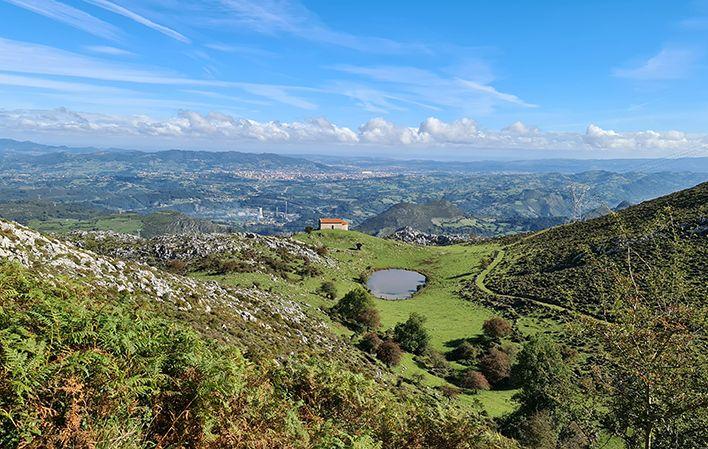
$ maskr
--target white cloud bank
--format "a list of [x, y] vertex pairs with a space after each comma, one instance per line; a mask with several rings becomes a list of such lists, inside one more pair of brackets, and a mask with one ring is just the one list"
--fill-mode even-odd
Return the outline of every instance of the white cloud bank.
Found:
[[624, 150], [640, 153], [644, 151], [661, 151], [668, 153], [708, 154], [708, 136], [687, 134], [679, 131], [656, 131], [620, 132], [604, 129], [594, 124], [589, 125], [585, 133], [559, 132], [545, 132], [518, 121], [498, 131], [483, 129], [472, 119], [464, 118], [449, 122], [433, 117], [427, 118], [417, 127], [400, 126], [382, 118], [371, 119], [355, 130], [335, 124], [324, 118], [290, 122], [269, 121], [265, 122], [234, 117], [220, 113], [203, 114], [191, 111], [182, 111], [175, 116], [161, 120], [142, 115], [122, 116], [77, 112], [62, 108], [48, 110], [0, 110], [0, 130], [23, 134], [40, 133], [60, 136], [95, 137], [97, 142], [105, 142], [113, 137], [143, 138], [145, 142], [161, 138], [208, 141], [226, 143], [257, 142], [271, 144], [304, 144], [378, 146], [387, 147], [444, 147], [468, 149], [565, 150]]

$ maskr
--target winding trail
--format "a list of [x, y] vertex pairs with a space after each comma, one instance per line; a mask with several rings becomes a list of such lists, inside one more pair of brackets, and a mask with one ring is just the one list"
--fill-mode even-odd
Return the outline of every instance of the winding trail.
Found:
[[[499, 298], [517, 300], [524, 302], [529, 302], [535, 305], [571, 314], [581, 315], [587, 318], [594, 320], [605, 321], [600, 318], [591, 314], [544, 301], [534, 298], [523, 296], [503, 294], [494, 291], [489, 288], [485, 282], [487, 276], [503, 261], [505, 254], [504, 249], [500, 248], [497, 252], [492, 262], [475, 277], [475, 286], [485, 293]], [[537, 236], [547, 230], [542, 230], [511, 244], [514, 245], [521, 241]]]

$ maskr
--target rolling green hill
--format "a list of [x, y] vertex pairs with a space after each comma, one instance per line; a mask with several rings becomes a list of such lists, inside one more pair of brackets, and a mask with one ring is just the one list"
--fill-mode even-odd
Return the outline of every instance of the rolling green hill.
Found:
[[689, 260], [687, 270], [692, 287], [691, 294], [704, 299], [708, 292], [708, 182], [695, 187], [636, 205], [596, 219], [559, 226], [518, 241], [506, 247], [503, 259], [487, 278], [487, 286], [497, 293], [531, 299], [592, 312], [597, 311], [601, 273], [595, 261], [603, 256], [622, 264], [629, 250], [637, 261], [634, 270], [649, 269], [645, 266], [668, 258], [670, 251], [676, 248]]
[[118, 214], [80, 205], [63, 204], [53, 205], [39, 201], [27, 203], [13, 201], [6, 203], [0, 203], [0, 217], [22, 223], [42, 232], [48, 232], [64, 234], [74, 231], [112, 231], [141, 236], [148, 238], [162, 235], [225, 232], [229, 227], [219, 225], [207, 220], [194, 218], [182, 213], [168, 210], [155, 212], [150, 214], [126, 213]]
[[395, 205], [383, 212], [362, 222], [356, 229], [362, 232], [378, 236], [386, 236], [403, 227], [409, 227], [422, 232], [433, 232], [440, 231], [447, 223], [458, 222], [465, 219], [465, 214], [453, 204], [445, 201], [435, 201], [423, 204], [401, 203]]
[[203, 281], [176, 275], [140, 264], [102, 256], [10, 222], [0, 221], [0, 447], [69, 447], [128, 448], [179, 447], [206, 448], [353, 448], [364, 449], [401, 448], [515, 449], [517, 444], [495, 432], [489, 420], [474, 407], [450, 401], [424, 385], [400, 381], [397, 374], [374, 361], [333, 332], [334, 327], [322, 312], [272, 288]]

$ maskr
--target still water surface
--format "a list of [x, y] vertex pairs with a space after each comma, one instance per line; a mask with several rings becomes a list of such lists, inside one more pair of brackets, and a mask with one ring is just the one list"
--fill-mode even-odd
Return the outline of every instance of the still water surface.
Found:
[[417, 272], [408, 270], [396, 269], [387, 269], [374, 272], [367, 280], [367, 286], [374, 296], [384, 299], [408, 299], [416, 292], [419, 287], [425, 284], [426, 280], [425, 276]]

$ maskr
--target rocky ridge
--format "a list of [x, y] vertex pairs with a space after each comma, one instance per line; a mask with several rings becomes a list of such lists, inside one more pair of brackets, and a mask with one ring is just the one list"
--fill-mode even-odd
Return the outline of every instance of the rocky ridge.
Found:
[[284, 237], [259, 235], [254, 233], [227, 233], [163, 235], [147, 239], [111, 231], [74, 231], [66, 237], [77, 246], [105, 255], [122, 259], [144, 262], [154, 266], [164, 266], [172, 261], [194, 262], [216, 257], [234, 257], [243, 263], [251, 265], [257, 269], [262, 262], [264, 252], [280, 255], [291, 260], [301, 260], [331, 268], [335, 264], [332, 259], [319, 255], [316, 249], [295, 240]]
[[[7, 261], [19, 263], [50, 280], [59, 283], [65, 277], [76, 280], [98, 294], [105, 293], [128, 295], [156, 302], [171, 309], [176, 313], [189, 315], [188, 319], [211, 323], [206, 326], [219, 338], [233, 341], [248, 350], [259, 349], [283, 353], [294, 351], [346, 351], [345, 344], [330, 332], [326, 323], [309, 311], [300, 303], [254, 288], [225, 287], [215, 282], [198, 281], [190, 278], [171, 274], [139, 262], [121, 260], [89, 251], [69, 242], [43, 235], [16, 223], [0, 220], [0, 263]], [[140, 244], [144, 239], [121, 234], [105, 233], [112, 238], [120, 238], [123, 243]], [[196, 245], [186, 251], [197, 251]], [[210, 242], [218, 238], [212, 235]]]
[[386, 238], [390, 239], [423, 246], [444, 246], [475, 241], [471, 236], [458, 235], [436, 234], [421, 232], [409, 227], [404, 227], [397, 230]]

